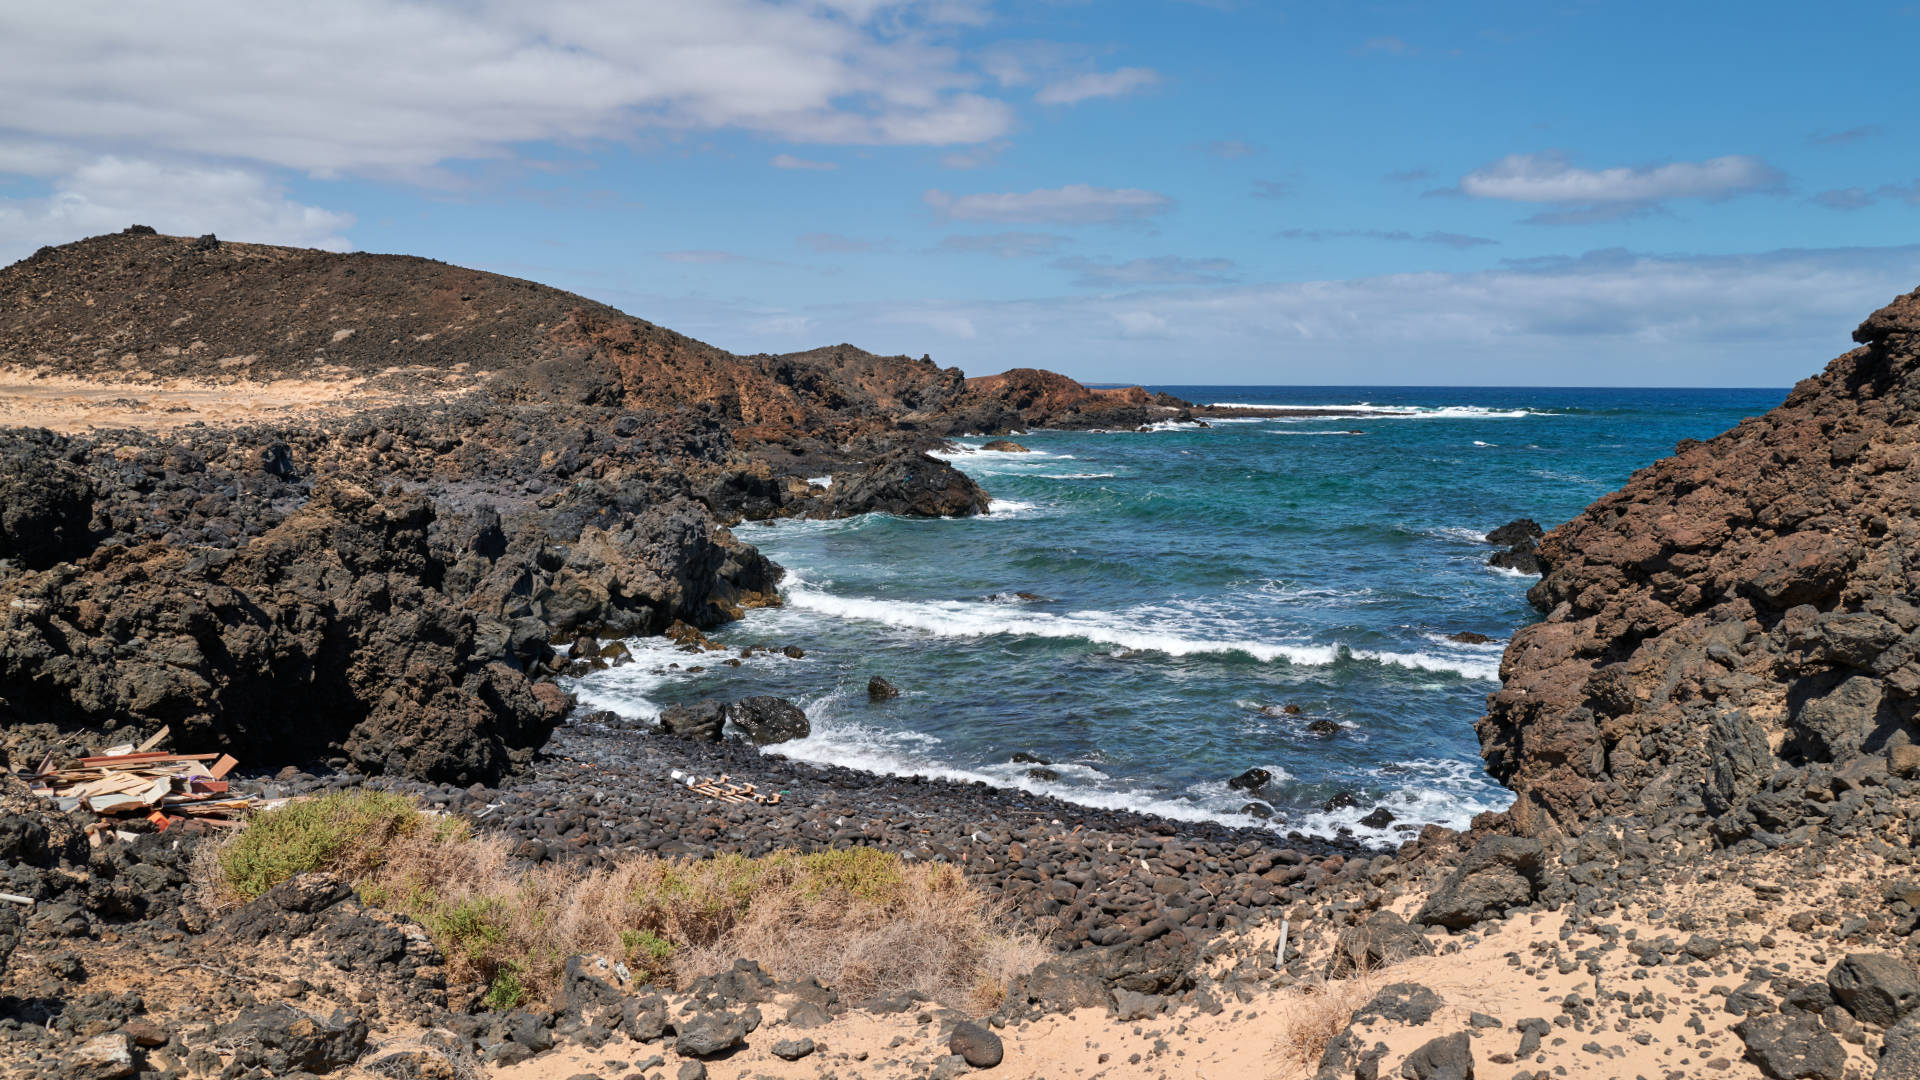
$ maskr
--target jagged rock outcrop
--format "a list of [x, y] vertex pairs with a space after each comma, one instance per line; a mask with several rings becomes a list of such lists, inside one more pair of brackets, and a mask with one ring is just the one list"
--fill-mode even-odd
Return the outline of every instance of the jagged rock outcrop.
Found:
[[[979, 383], [924, 359], [879, 356], [845, 345], [782, 356], [738, 356], [560, 290], [411, 257], [321, 252], [128, 231], [41, 251], [0, 271], [0, 380], [53, 379], [122, 396], [105, 402], [144, 427], [85, 435], [87, 402], [64, 430], [0, 429], [0, 747], [73, 750], [103, 732], [142, 737], [169, 723], [179, 745], [222, 746], [258, 765], [344, 758], [363, 770], [462, 783], [496, 780], [541, 745], [569, 702], [550, 681], [551, 642], [660, 633], [676, 622], [708, 627], [777, 600], [778, 569], [716, 522], [797, 514], [885, 512], [942, 516], [985, 511], [986, 493], [961, 473], [918, 452], [959, 431], [1092, 423], [1112, 410], [1160, 409], [1141, 391], [1091, 391], [1061, 376], [1029, 371]], [[165, 420], [178, 409], [192, 415], [211, 387], [261, 404], [198, 425]], [[830, 492], [809, 480], [825, 473], [844, 477]]]
[[830, 491], [829, 512], [836, 517], [875, 512], [914, 517], [962, 517], [988, 512], [989, 498], [977, 483], [947, 463], [914, 450], [904, 450], [882, 458], [860, 469], [837, 476]]
[[1547, 617], [1516, 634], [1502, 663], [1503, 686], [1478, 726], [1487, 768], [1520, 796], [1510, 816], [1523, 832], [1548, 833], [1599, 815], [1640, 811], [1657, 819], [1688, 808], [1724, 817], [1723, 835], [1742, 835], [1741, 808], [1778, 768], [1853, 758], [1914, 740], [1920, 679], [1920, 564], [1920, 293], [1903, 296], [1862, 323], [1853, 336], [1861, 345], [1797, 386], [1781, 406], [1705, 443], [1690, 441], [1544, 538], [1538, 549], [1546, 574], [1528, 597]]

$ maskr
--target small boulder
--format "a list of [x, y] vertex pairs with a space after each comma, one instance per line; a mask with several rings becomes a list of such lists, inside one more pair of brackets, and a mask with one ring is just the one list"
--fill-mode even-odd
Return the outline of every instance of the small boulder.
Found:
[[1920, 745], [1901, 743], [1890, 747], [1888, 751], [1889, 769], [1894, 775], [1903, 779], [1912, 779], [1920, 775]]
[[1485, 541], [1493, 546], [1506, 547], [1528, 541], [1536, 541], [1544, 536], [1544, 531], [1540, 525], [1532, 519], [1522, 517], [1503, 525], [1485, 534]]
[[83, 1043], [67, 1057], [63, 1075], [74, 1080], [116, 1080], [133, 1075], [136, 1070], [129, 1039], [123, 1034], [116, 1033], [97, 1036]]
[[1266, 786], [1273, 778], [1271, 773], [1266, 770], [1256, 767], [1249, 769], [1227, 781], [1228, 788], [1236, 790], [1254, 791]]
[[1477, 645], [1490, 643], [1493, 639], [1487, 635], [1470, 631], [1462, 631], [1447, 635], [1447, 639], [1456, 643]]
[[667, 734], [704, 741], [715, 742], [720, 740], [727, 716], [727, 706], [715, 700], [704, 700], [691, 705], [673, 705], [661, 710], [660, 718], [662, 728]]
[[746, 1024], [740, 1017], [724, 1012], [706, 1011], [677, 1022], [674, 1049], [681, 1056], [699, 1058], [711, 1057], [725, 1052], [740, 1044], [746, 1036]]
[[869, 681], [867, 687], [867, 695], [870, 703], [876, 703], [893, 699], [898, 697], [900, 693], [899, 688], [882, 676], [872, 676]]
[[1470, 1036], [1465, 1030], [1427, 1042], [1412, 1053], [1402, 1063], [1400, 1074], [1406, 1080], [1474, 1080], [1474, 1070]]
[[1834, 998], [1859, 1020], [1882, 1027], [1891, 1027], [1920, 1004], [1920, 976], [1911, 964], [1893, 955], [1872, 953], [1856, 953], [1847, 955], [1830, 970], [1827, 980]]
[[727, 716], [755, 745], [770, 745], [802, 738], [810, 734], [810, 724], [803, 710], [786, 699], [767, 695], [759, 695], [740, 700], [726, 707]]
[[1846, 1054], [1842, 1045], [1818, 1020], [1805, 1014], [1772, 1014], [1748, 1017], [1733, 1028], [1745, 1044], [1745, 1057], [1757, 1066], [1764, 1075], [1775, 1080], [1841, 1080], [1845, 1074]]
[[1481, 841], [1462, 861], [1453, 874], [1428, 899], [1415, 916], [1417, 922], [1460, 931], [1514, 907], [1528, 904], [1538, 895], [1545, 866], [1544, 846], [1538, 839], [1495, 836]]
[[963, 1022], [955, 1026], [948, 1040], [949, 1052], [964, 1058], [968, 1064], [976, 1068], [991, 1068], [1001, 1064], [1004, 1054], [1004, 1047], [1000, 1037], [981, 1025], [971, 1022]]
[[788, 1061], [795, 1061], [812, 1054], [817, 1047], [812, 1038], [804, 1038], [782, 1040], [773, 1044], [771, 1051], [775, 1056]]
[[999, 439], [987, 442], [980, 448], [986, 451], [1010, 453], [1031, 453], [1031, 449], [1010, 440]]
[[1339, 933], [1326, 978], [1335, 979], [1372, 971], [1412, 957], [1432, 955], [1434, 950], [1424, 935], [1391, 911], [1382, 910], [1370, 915], [1358, 924], [1344, 929]]

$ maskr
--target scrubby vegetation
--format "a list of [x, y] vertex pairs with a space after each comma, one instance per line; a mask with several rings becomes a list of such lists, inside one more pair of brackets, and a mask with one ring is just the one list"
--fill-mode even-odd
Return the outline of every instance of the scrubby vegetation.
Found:
[[972, 1009], [996, 1005], [1008, 982], [1046, 955], [1035, 938], [1009, 930], [1001, 913], [951, 865], [912, 865], [877, 849], [860, 848], [804, 854], [783, 851], [754, 859], [732, 854], [692, 862], [635, 855], [608, 869], [516, 865], [503, 838], [474, 833], [464, 820], [425, 813], [413, 801], [379, 791], [336, 794], [261, 814], [207, 862], [207, 890], [228, 904], [249, 900], [301, 872], [327, 872], [353, 882], [365, 904], [412, 917], [428, 930], [449, 960], [451, 976], [487, 986], [487, 1005], [508, 1009], [550, 991], [570, 954], [597, 954], [626, 963], [637, 980], [677, 985], [750, 956], [781, 979], [813, 976], [853, 997], [911, 988]]

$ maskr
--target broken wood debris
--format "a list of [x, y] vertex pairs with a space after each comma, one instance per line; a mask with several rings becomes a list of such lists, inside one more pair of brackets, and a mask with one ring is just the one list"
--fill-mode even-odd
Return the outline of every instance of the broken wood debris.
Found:
[[[165, 727], [141, 743], [113, 746], [81, 758], [72, 767], [57, 767], [50, 755], [31, 771], [13, 770], [36, 794], [48, 799], [61, 811], [81, 809], [127, 821], [143, 819], [160, 831], [184, 818], [216, 826], [238, 826], [238, 816], [250, 810], [270, 808], [284, 801], [234, 794], [224, 778], [239, 762], [225, 753], [181, 754], [154, 749], [170, 734]], [[90, 842], [97, 847], [106, 835], [129, 836], [102, 823], [86, 830]]]
[[671, 772], [671, 778], [694, 792], [725, 802], [767, 805], [779, 805], [781, 798], [779, 792], [768, 793], [758, 790], [754, 784], [745, 782], [734, 782], [730, 775], [724, 774], [717, 777], [699, 778], [676, 769]]

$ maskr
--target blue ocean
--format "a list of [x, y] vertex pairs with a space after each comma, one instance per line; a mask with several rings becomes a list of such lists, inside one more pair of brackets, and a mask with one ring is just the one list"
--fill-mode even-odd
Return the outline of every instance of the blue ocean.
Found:
[[[1365, 414], [1253, 419], [1134, 432], [1029, 432], [1015, 437], [1033, 453], [984, 451], [985, 437], [963, 439], [948, 459], [991, 493], [992, 514], [974, 519], [921, 521], [881, 517], [743, 525], [736, 531], [787, 569], [783, 607], [757, 611], [713, 635], [728, 646], [800, 644], [804, 659], [757, 655], [732, 667], [651, 641], [632, 642], [637, 662], [583, 678], [574, 687], [584, 707], [646, 718], [672, 702], [775, 693], [803, 705], [814, 734], [765, 752], [877, 771], [962, 778], [1050, 794], [1083, 804], [1370, 840], [1395, 840], [1429, 822], [1462, 827], [1474, 813], [1506, 806], [1510, 796], [1482, 771], [1474, 729], [1512, 633], [1536, 617], [1523, 596], [1535, 579], [1489, 567], [1485, 532], [1520, 516], [1554, 527], [1688, 438], [1707, 438], [1780, 403], [1786, 390], [1743, 390], [1166, 386], [1157, 388], [1198, 403], [1359, 409]], [[878, 674], [901, 688], [898, 699], [870, 704], [866, 684]], [[1232, 789], [1226, 781], [1255, 767], [1273, 778], [1257, 790]], [[1451, 641], [1461, 631], [1487, 636], [1485, 645]]]

